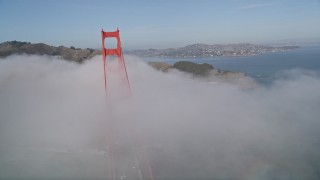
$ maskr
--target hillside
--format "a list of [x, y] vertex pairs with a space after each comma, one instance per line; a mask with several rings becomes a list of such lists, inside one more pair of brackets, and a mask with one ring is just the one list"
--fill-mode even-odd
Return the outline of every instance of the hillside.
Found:
[[14, 54], [22, 54], [43, 55], [56, 56], [68, 60], [79, 62], [81, 62], [86, 59], [90, 58], [96, 55], [101, 53], [102, 52], [97, 50], [86, 48], [88, 49], [85, 49], [75, 48], [71, 46], [70, 48], [62, 46], [57, 47], [48, 45], [43, 43], [37, 43], [33, 44], [29, 42], [9, 41], [0, 44], [0, 57], [5, 57]]

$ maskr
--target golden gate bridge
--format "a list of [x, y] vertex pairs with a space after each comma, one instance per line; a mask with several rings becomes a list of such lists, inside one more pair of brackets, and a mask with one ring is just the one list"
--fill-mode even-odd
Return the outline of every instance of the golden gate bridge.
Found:
[[[118, 30], [112, 32], [108, 32], [101, 30], [102, 46], [102, 55], [104, 70], [104, 84], [106, 100], [108, 105], [106, 111], [108, 112], [107, 121], [107, 145], [108, 163], [107, 172], [109, 180], [127, 179], [134, 180], [154, 180], [153, 174], [146, 147], [143, 143], [143, 138], [139, 136], [137, 130], [125, 123], [130, 119], [126, 118], [122, 119], [123, 123], [116, 122], [115, 119], [119, 120], [113, 112], [112, 102], [114, 99], [107, 98], [111, 95], [110, 88], [112, 84], [108, 81], [108, 77], [113, 73], [120, 77], [116, 80], [119, 80], [121, 84], [121, 88], [125, 93], [127, 97], [132, 95], [131, 89], [121, 44], [119, 28]], [[104, 40], [108, 38], [116, 38], [117, 42], [116, 48], [107, 48]], [[112, 57], [116, 57], [116, 66], [115, 71], [108, 71], [109, 61]]]

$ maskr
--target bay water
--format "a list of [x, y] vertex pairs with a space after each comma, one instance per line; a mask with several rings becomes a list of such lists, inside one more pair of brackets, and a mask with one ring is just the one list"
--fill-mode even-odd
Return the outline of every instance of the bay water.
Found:
[[283, 72], [294, 69], [305, 70], [312, 71], [320, 75], [320, 45], [310, 45], [308, 46], [303, 46], [298, 49], [290, 51], [278, 52], [274, 52], [266, 53], [254, 56], [226, 57], [227, 56], [219, 57], [197, 58], [164, 58], [160, 57], [144, 58], [145, 62], [155, 61], [159, 61], [166, 62], [172, 64], [179, 61], [191, 61], [197, 63], [207, 63], [212, 65], [217, 68], [230, 71], [241, 72], [255, 79], [259, 83], [265, 85], [273, 84], [271, 83]]

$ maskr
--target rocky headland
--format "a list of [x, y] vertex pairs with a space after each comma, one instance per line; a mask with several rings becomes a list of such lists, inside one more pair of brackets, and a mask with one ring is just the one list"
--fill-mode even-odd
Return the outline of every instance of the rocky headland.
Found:
[[178, 61], [177, 63], [171, 64], [164, 62], [149, 62], [148, 64], [151, 66], [155, 69], [163, 72], [178, 71], [183, 72], [191, 76], [192, 77], [197, 78], [206, 82], [211, 83], [225, 83], [236, 84], [244, 88], [248, 89], [252, 88], [257, 87], [257, 85], [256, 81], [252, 78], [245, 75], [244, 73], [228, 71], [217, 68], [215, 68], [211, 65], [206, 63], [200, 64], [194, 63], [196, 62], [186, 61]]

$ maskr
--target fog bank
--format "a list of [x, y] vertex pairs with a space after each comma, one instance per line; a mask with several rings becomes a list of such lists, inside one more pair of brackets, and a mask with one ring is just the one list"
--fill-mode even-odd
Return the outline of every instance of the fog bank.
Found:
[[[114, 124], [116, 146], [130, 149], [134, 147], [138, 149], [142, 146], [147, 150], [155, 179], [320, 179], [320, 92], [320, 79], [317, 73], [298, 69], [282, 72], [270, 87], [258, 87], [254, 89], [243, 89], [239, 86], [221, 82], [215, 83], [206, 83], [190, 77], [183, 73], [175, 71], [168, 73], [156, 71], [138, 58], [129, 56], [125, 58], [131, 86], [132, 97], [122, 97], [117, 95], [124, 87], [120, 85], [112, 86], [116, 77], [111, 75], [108, 98], [105, 98], [103, 79], [103, 67], [100, 55], [80, 64], [45, 56], [24, 56], [11, 56], [0, 60], [0, 179], [11, 178], [101, 179], [107, 179], [107, 140], [110, 133], [110, 123]], [[132, 145], [129, 136], [142, 138], [140, 145]], [[128, 129], [133, 133], [125, 137]], [[117, 164], [125, 164], [123, 160], [119, 160]]]

